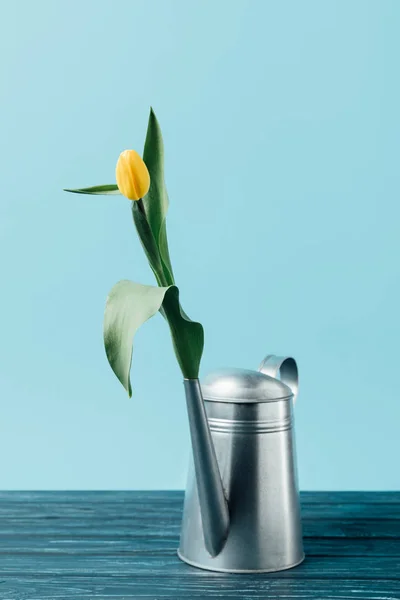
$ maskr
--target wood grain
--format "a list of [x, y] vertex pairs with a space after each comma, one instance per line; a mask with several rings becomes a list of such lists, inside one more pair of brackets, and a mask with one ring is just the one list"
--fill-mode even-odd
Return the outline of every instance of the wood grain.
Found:
[[400, 600], [400, 492], [302, 492], [302, 507], [306, 561], [297, 568], [276, 574], [254, 575], [233, 575], [208, 572], [193, 568], [179, 561], [176, 554], [179, 536], [183, 497], [181, 491], [161, 492], [0, 492], [0, 599], [8, 600], [105, 599], [144, 599], [148, 600], [217, 598], [232, 599], [269, 598], [291, 600], [343, 599]]

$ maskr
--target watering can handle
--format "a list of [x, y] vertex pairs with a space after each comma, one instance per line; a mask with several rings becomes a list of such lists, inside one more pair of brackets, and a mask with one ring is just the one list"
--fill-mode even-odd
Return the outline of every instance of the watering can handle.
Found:
[[259, 371], [265, 374], [276, 378], [279, 372], [281, 381], [291, 389], [293, 393], [293, 401], [295, 404], [298, 394], [298, 370], [296, 361], [291, 357], [287, 357], [272, 355], [267, 355], [259, 366]]

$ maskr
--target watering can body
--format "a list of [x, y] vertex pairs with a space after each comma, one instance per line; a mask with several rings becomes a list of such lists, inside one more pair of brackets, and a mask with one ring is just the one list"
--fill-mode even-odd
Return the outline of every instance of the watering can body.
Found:
[[[210, 374], [202, 383], [200, 397], [198, 388], [194, 393], [189, 382], [186, 391], [193, 450], [185, 497], [181, 535], [178, 555], [184, 561], [194, 566], [209, 570], [233, 572], [271, 572], [291, 568], [302, 562], [304, 558], [293, 421], [293, 398], [297, 391], [297, 367], [293, 359], [270, 356], [263, 361], [259, 372], [234, 369], [220, 371]], [[289, 382], [291, 387], [267, 373], [275, 373], [282, 367], [281, 378]], [[199, 412], [203, 411], [205, 436], [201, 432]], [[287, 376], [282, 377], [286, 363]]]

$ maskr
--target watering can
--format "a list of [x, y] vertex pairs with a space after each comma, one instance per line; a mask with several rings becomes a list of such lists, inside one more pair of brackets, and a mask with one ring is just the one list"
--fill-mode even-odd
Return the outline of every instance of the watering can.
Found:
[[227, 369], [214, 372], [207, 376], [201, 385], [198, 379], [184, 379], [192, 447], [192, 457], [185, 496], [182, 526], [178, 557], [193, 566], [209, 570], [231, 572], [272, 572], [292, 568], [304, 560], [293, 421], [293, 406], [298, 391], [298, 370], [294, 358], [268, 355], [257, 370]]

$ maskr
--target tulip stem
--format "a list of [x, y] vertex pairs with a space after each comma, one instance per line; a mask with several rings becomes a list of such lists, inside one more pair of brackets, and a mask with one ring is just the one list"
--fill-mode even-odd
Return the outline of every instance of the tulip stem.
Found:
[[[139, 237], [159, 286], [162, 287], [168, 287], [169, 284], [167, 280], [163, 269], [161, 256], [147, 217], [144, 204], [142, 198], [141, 198], [132, 204], [132, 211], [134, 220]], [[139, 221], [144, 218], [145, 224]], [[155, 266], [152, 265], [155, 258]], [[140, 218], [137, 214], [140, 213]]]
[[137, 204], [140, 211], [144, 216], [146, 219], [147, 221], [147, 217], [146, 214], [145, 209], [142, 198], [141, 197], [138, 201], [137, 199]]

